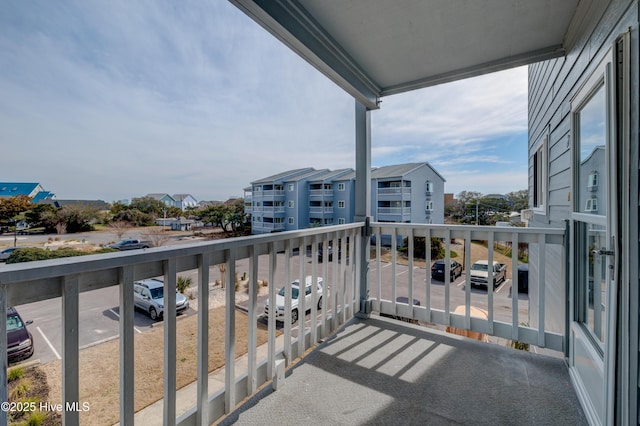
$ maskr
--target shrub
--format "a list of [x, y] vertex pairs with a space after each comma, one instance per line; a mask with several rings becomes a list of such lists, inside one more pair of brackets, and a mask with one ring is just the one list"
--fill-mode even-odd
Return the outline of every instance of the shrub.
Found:
[[38, 411], [34, 411], [36, 412], [32, 412], [27, 422], [27, 426], [40, 426], [44, 422], [46, 418], [46, 414], [42, 412]]
[[191, 286], [192, 282], [192, 278], [191, 277], [187, 277], [179, 276], [176, 283], [176, 287], [179, 292], [184, 294], [187, 288]]
[[25, 371], [23, 367], [13, 367], [15, 368], [11, 368], [8, 372], [7, 378], [8, 382], [11, 382], [19, 379], [24, 375]]

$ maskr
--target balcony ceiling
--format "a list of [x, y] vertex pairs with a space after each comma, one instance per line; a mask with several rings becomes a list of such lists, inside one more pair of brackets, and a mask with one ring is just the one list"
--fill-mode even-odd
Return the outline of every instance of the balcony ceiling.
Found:
[[377, 108], [377, 101], [381, 97], [531, 63], [564, 55], [563, 42], [579, 0], [349, 0], [230, 0], [237, 6], [280, 40], [369, 108]]

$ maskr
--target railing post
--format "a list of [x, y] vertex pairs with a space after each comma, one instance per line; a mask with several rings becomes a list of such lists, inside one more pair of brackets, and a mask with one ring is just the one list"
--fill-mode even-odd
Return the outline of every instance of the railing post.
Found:
[[119, 269], [119, 310], [120, 352], [120, 424], [124, 425], [133, 424], [134, 420], [134, 377], [135, 372], [134, 343], [134, 305], [133, 266], [126, 266]]
[[79, 278], [76, 274], [62, 278], [62, 339], [63, 352], [62, 361], [62, 385], [63, 401], [62, 422], [66, 425], [79, 425], [79, 410], [68, 409], [79, 403], [79, 288]]
[[165, 261], [163, 266], [164, 272], [164, 313], [163, 311], [164, 329], [164, 395], [163, 416], [165, 425], [175, 425], [176, 421], [176, 362], [177, 358], [176, 354], [177, 336], [176, 301], [176, 260], [174, 258]]
[[[6, 356], [1, 357], [0, 370], [0, 402], [8, 402], [7, 379], [7, 375], [8, 361]], [[7, 298], [6, 285], [0, 285], [0, 318], [6, 318], [7, 302]], [[7, 327], [3, 325], [0, 329], [0, 353], [5, 354], [7, 353]], [[8, 423], [8, 411], [3, 409], [0, 413], [0, 426], [6, 426]]]
[[209, 332], [208, 328], [209, 322], [209, 291], [210, 263], [208, 254], [200, 254], [198, 257], [198, 345], [197, 349], [198, 353], [197, 360], [197, 426], [209, 425], [208, 392], [208, 364]]
[[225, 291], [226, 295], [225, 312], [225, 413], [230, 413], [236, 405], [235, 395], [235, 355], [236, 351], [235, 342], [235, 276], [236, 266], [235, 268], [236, 256], [235, 249], [228, 249], [226, 257], [226, 287]]

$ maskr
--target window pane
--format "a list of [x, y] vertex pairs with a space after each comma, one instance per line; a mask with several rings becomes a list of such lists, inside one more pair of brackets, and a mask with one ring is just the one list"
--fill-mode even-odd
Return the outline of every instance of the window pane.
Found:
[[579, 299], [578, 321], [584, 324], [600, 343], [604, 343], [605, 337], [605, 325], [607, 301], [607, 257], [596, 252], [606, 247], [606, 227], [585, 223], [579, 223], [578, 232], [579, 267], [577, 280]]
[[[602, 203], [597, 210], [593, 208], [595, 201], [587, 202], [593, 198], [599, 198], [606, 201], [606, 156], [605, 147], [607, 135], [605, 93], [604, 86], [600, 86], [576, 115], [577, 125], [578, 145], [577, 149], [579, 154], [578, 189], [577, 211], [581, 211], [580, 208], [584, 208], [584, 212], [601, 215], [606, 215], [606, 203]], [[596, 176], [602, 177], [603, 182], [594, 183]]]

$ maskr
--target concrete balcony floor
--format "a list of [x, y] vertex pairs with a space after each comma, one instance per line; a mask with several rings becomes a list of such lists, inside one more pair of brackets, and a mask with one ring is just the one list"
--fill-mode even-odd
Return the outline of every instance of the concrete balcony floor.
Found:
[[286, 373], [285, 385], [275, 392], [269, 384], [223, 420], [221, 424], [257, 425], [274, 423], [282, 425], [425, 425], [583, 425], [587, 422], [572, 386], [564, 360], [485, 343], [394, 320], [373, 316], [367, 320], [353, 319]]

